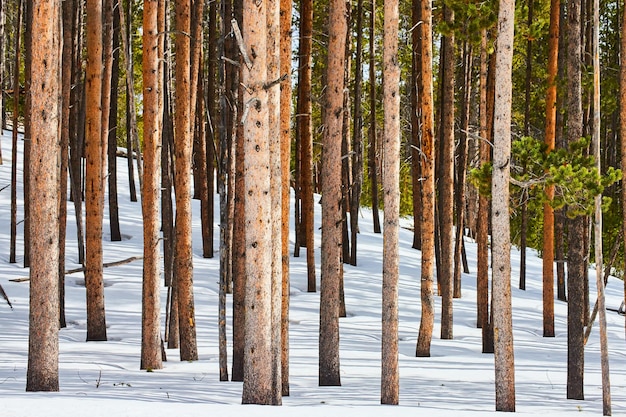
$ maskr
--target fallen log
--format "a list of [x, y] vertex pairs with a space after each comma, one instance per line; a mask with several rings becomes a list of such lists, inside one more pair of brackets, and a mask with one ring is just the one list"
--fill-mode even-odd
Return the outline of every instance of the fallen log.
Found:
[[[121, 260], [103, 264], [103, 268], [106, 268], [123, 265], [129, 263], [139, 260], [143, 259], [143, 256], [134, 256], [129, 258]], [[83, 266], [81, 267], [65, 271], [65, 275], [67, 275], [85, 271], [85, 267]], [[29, 281], [31, 277], [21, 277], [19, 278], [11, 279], [8, 281], [15, 282], [22, 282]]]

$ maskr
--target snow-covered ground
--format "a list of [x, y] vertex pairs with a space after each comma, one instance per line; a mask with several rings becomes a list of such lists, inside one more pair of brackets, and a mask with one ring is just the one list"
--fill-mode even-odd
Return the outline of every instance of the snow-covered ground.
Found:
[[[80, 273], [66, 276], [66, 311], [68, 327], [60, 331], [60, 393], [25, 393], [28, 337], [28, 282], [12, 283], [10, 279], [29, 276], [23, 265], [22, 246], [23, 222], [18, 227], [18, 264], [9, 264], [10, 182], [11, 159], [10, 131], [1, 138], [4, 164], [0, 166], [0, 281], [14, 306], [13, 311], [0, 299], [0, 416], [139, 416], [262, 415], [337, 416], [483, 416], [495, 412], [493, 355], [481, 354], [481, 330], [476, 328], [475, 243], [466, 243], [471, 274], [464, 274], [462, 298], [454, 301], [454, 340], [439, 340], [439, 316], [436, 320], [431, 358], [414, 358], [420, 315], [420, 252], [411, 249], [412, 235], [408, 230], [401, 230], [400, 303], [400, 406], [380, 406], [381, 282], [382, 235], [373, 234], [370, 211], [361, 210], [358, 267], [345, 266], [347, 318], [341, 319], [341, 387], [317, 387], [319, 293], [306, 293], [306, 257], [291, 258], [290, 371], [291, 396], [283, 399], [283, 407], [241, 406], [242, 383], [218, 382], [217, 307], [219, 257], [202, 259], [199, 216], [194, 218], [194, 284], [199, 362], [180, 362], [177, 350], [168, 350], [163, 371], [140, 371], [141, 261], [104, 269], [108, 342], [86, 342], [84, 276]], [[585, 372], [585, 401], [565, 400], [567, 359], [566, 304], [556, 301], [556, 338], [542, 338], [541, 260], [529, 251], [526, 291], [517, 290], [518, 253], [514, 251], [512, 277], [517, 408], [518, 414], [562, 416], [583, 413], [601, 415], [602, 399], [598, 334], [596, 326], [586, 347]], [[105, 213], [104, 262], [110, 262], [142, 254], [141, 204], [129, 202], [125, 162], [118, 163], [122, 242], [108, 241], [108, 213]], [[623, 317], [609, 311], [608, 320], [613, 415], [626, 415], [626, 356]], [[77, 268], [76, 237], [72, 203], [68, 203], [67, 269]], [[607, 289], [607, 307], [618, 308], [623, 295], [623, 282], [611, 277]], [[18, 199], [22, 196], [21, 140], [18, 161]], [[591, 300], [595, 301], [595, 279], [591, 280]], [[318, 205], [315, 231], [319, 231], [320, 211]], [[18, 207], [18, 220], [23, 219], [21, 200]], [[318, 270], [320, 240], [316, 235]], [[213, 224], [218, 238], [218, 221]], [[198, 211], [199, 203], [194, 200], [194, 210]]]

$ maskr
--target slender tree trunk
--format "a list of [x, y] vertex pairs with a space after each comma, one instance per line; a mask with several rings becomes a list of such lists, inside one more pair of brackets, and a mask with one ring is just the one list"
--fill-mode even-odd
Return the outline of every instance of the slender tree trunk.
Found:
[[[143, 176], [141, 150], [139, 146], [137, 120], [135, 99], [134, 88], [132, 52], [132, 44], [130, 36], [130, 30], [132, 26], [130, 17], [127, 27], [126, 21], [126, 17], [122, 7], [118, 7], [118, 11], [120, 16], [120, 24], [122, 43], [122, 48], [124, 52], [124, 58], [126, 74], [127, 104], [127, 126], [129, 177], [131, 192], [131, 201], [136, 201], [136, 195], [134, 195], [134, 176], [133, 161], [136, 157], [137, 165], [137, 171], [139, 179], [140, 191], [142, 187]], [[132, 2], [128, 2], [128, 15], [131, 16], [130, 8]]]
[[454, 284], [453, 294], [454, 298], [461, 298], [461, 273], [463, 266], [463, 248], [464, 244], [463, 239], [465, 227], [466, 180], [468, 149], [468, 133], [470, 118], [470, 106], [471, 94], [472, 72], [473, 50], [471, 45], [466, 42], [463, 49], [463, 70], [464, 76], [462, 89], [463, 101], [461, 109], [461, 115], [462, 131], [459, 139], [458, 152], [458, 157], [456, 165], [456, 192], [455, 197], [456, 219], [455, 241], [454, 248]]
[[375, 28], [376, 0], [371, 0], [371, 7], [369, 25], [370, 32], [369, 53], [369, 82], [370, 86], [369, 91], [370, 113], [369, 137], [368, 160], [368, 165], [372, 203], [373, 227], [375, 233], [381, 233], [380, 222], [378, 208], [379, 203], [378, 194], [377, 150], [376, 108], [377, 102], [376, 96], [375, 51]]
[[[0, 0], [0, 88], [5, 89], [6, 49], [7, 41], [5, 37], [6, 29], [6, 0]], [[4, 94], [0, 95], [0, 132], [6, 128], [6, 118]], [[4, 164], [0, 145], [0, 165]]]
[[85, 178], [86, 212], [86, 253], [85, 276], [87, 299], [87, 341], [102, 341], [107, 339], [106, 330], [104, 295], [102, 234], [103, 212], [103, 191], [102, 164], [103, 160], [102, 141], [102, 118], [101, 111], [102, 89], [102, 35], [103, 31], [102, 14], [102, 0], [88, 0], [87, 4], [86, 36], [87, 46], [86, 91], [85, 97], [86, 113], [86, 134], [85, 138], [86, 172]]
[[[584, 237], [586, 228], [584, 216], [569, 220], [568, 229], [567, 281], [568, 303], [568, 354], [567, 399], [584, 399], [584, 337], [583, 333], [585, 320], [584, 313], [584, 302], [585, 258], [587, 254], [585, 250]], [[577, 141], [582, 135], [582, 124], [581, 57], [581, 50], [580, 37], [581, 29], [580, 2], [571, 0], [567, 4], [568, 33], [567, 62], [567, 89], [568, 93], [567, 116], [567, 136], [569, 144]]]
[[313, 147], [312, 124], [311, 84], [312, 56], [313, 12], [313, 0], [301, 0], [300, 57], [300, 64], [299, 71], [301, 72], [298, 85], [301, 106], [298, 110], [297, 120], [299, 124], [299, 139], [301, 146], [300, 168], [301, 184], [301, 242], [307, 249], [307, 292], [316, 292], [315, 262], [314, 253], [314, 213], [313, 190]]
[[198, 359], [196, 335], [193, 288], [193, 263], [191, 221], [191, 163], [192, 133], [191, 104], [189, 100], [191, 93], [191, 55], [190, 40], [188, 34], [191, 29], [191, 0], [176, 1], [176, 27], [177, 35], [175, 39], [176, 55], [176, 66], [175, 71], [176, 83], [175, 106], [175, 172], [176, 208], [175, 229], [176, 233], [175, 242], [175, 256], [176, 284], [178, 288], [178, 305], [180, 340], [180, 359], [184, 361], [193, 361]]
[[[546, 152], [552, 152], [555, 147], [556, 125], [556, 112], [557, 90], [556, 79], [558, 67], [558, 59], [560, 16], [560, 0], [551, 0], [551, 7], [549, 36], [548, 75], [548, 86], [546, 94], [546, 121], [545, 136]], [[543, 337], [555, 337], [554, 320], [554, 211], [547, 201], [543, 208], [543, 296]], [[546, 190], [546, 196], [550, 201], [554, 196], [554, 186], [549, 186]]]
[[37, 36], [33, 38], [32, 50], [33, 54], [32, 77], [33, 85], [37, 86], [31, 103], [33, 107], [32, 131], [36, 134], [31, 138], [35, 144], [31, 161], [37, 161], [28, 168], [31, 172], [31, 191], [38, 197], [31, 210], [33, 229], [31, 238], [32, 252], [32, 265], [30, 271], [30, 299], [29, 346], [26, 391], [59, 391], [58, 368], [58, 327], [59, 323], [58, 272], [59, 255], [58, 250], [58, 173], [57, 158], [59, 151], [61, 76], [61, 5], [55, 0], [45, 1], [33, 0], [33, 26], [38, 28]]
[[282, 215], [281, 232], [282, 256], [282, 267], [281, 334], [282, 354], [281, 358], [282, 366], [281, 372], [282, 380], [282, 396], [289, 396], [290, 392], [289, 379], [289, 315], [290, 293], [289, 258], [289, 237], [290, 167], [291, 145], [291, 102], [292, 98], [291, 75], [291, 40], [292, 0], [281, 0], [280, 5], [280, 76], [286, 78], [281, 82], [280, 111], [281, 152], [282, 188], [281, 193], [282, 203], [281, 211]]
[[58, 268], [59, 290], [59, 324], [60, 328], [66, 327], [65, 310], [65, 264], [67, 220], [67, 191], [68, 183], [69, 151], [71, 91], [73, 52], [73, 17], [75, 6], [74, 1], [67, 1], [62, 4], [62, 32], [63, 40], [61, 66], [62, 73], [61, 86], [61, 94], [60, 149], [59, 196], [59, 264]]
[[[476, 233], [477, 251], [477, 328], [486, 329], [489, 325], [489, 262], [488, 232], [490, 204], [489, 199], [484, 195], [480, 194], [478, 204], [477, 227]], [[490, 159], [490, 146], [488, 140], [490, 129], [488, 123], [487, 111], [488, 111], [487, 101], [488, 87], [487, 89], [488, 74], [487, 29], [483, 29], [481, 36], [480, 81], [480, 124], [479, 131], [480, 141], [479, 146], [480, 164], [486, 164]]]
[[[597, 295], [597, 304], [599, 315], [599, 328], [601, 359], [602, 390], [603, 406], [603, 416], [611, 416], [611, 397], [609, 367], [609, 359], [605, 299], [605, 281], [603, 275], [603, 260], [602, 193], [595, 196], [595, 205], [593, 226], [594, 230], [594, 242]], [[600, 11], [600, 5], [599, 0], [593, 0], [592, 46], [593, 78], [593, 152], [598, 172], [601, 172], [601, 127], [600, 112], [601, 108], [600, 95], [600, 21], [599, 17]], [[588, 327], [593, 323], [589, 322]]]
[[[32, 49], [31, 47], [33, 34], [32, 35], [33, 4], [27, 1], [24, 5], [24, 64], [24, 88], [25, 102], [23, 119], [24, 133], [23, 162], [24, 167], [30, 167], [31, 150], [32, 144], [31, 138], [32, 136], [30, 119], [31, 111], [31, 83]], [[30, 246], [31, 224], [30, 210], [31, 204], [30, 181], [30, 169], [25, 169], [23, 175], [23, 206], [24, 217], [23, 222], [24, 234], [23, 238], [24, 246], [24, 262], [23, 264], [25, 268], [30, 266]]]
[[143, 260], [142, 317], [141, 369], [162, 369], [160, 322], [160, 255], [159, 200], [160, 186], [159, 177], [161, 120], [162, 112], [159, 95], [161, 94], [159, 65], [162, 53], [159, 47], [158, 18], [158, 0], [146, 0], [143, 6], [143, 98], [144, 108], [143, 115], [144, 127], [143, 131], [144, 155], [144, 182], [142, 199], [144, 255]]
[[422, 101], [421, 80], [421, 57], [422, 53], [421, 30], [417, 26], [423, 24], [421, 17], [421, 2], [417, 1], [412, 1], [412, 57], [411, 100], [411, 170], [412, 190], [413, 194], [412, 205], [414, 222], [412, 247], [417, 250], [421, 250], [421, 230], [422, 226], [421, 217], [422, 206], [421, 153], [421, 134], [420, 130], [421, 126], [420, 122]]
[[[102, 193], [103, 201], [108, 179], [108, 148], [110, 117], [111, 101], [113, 46], [113, 0], [103, 0], [103, 21], [102, 44], [103, 49], [102, 70], [102, 82], [101, 115], [102, 119], [101, 126], [102, 130], [101, 134], [102, 150], [102, 178], [103, 182], [102, 189]], [[103, 202], [103, 210], [104, 208], [104, 200]], [[115, 114], [114, 119], [117, 118]]]
[[417, 357], [429, 357], [434, 323], [434, 288], [435, 240], [434, 230], [435, 226], [435, 152], [434, 119], [433, 83], [432, 64], [432, 0], [420, 1], [420, 14], [422, 23], [417, 30], [421, 30], [421, 72], [420, 77], [421, 89], [421, 117], [422, 127], [421, 134], [422, 138], [421, 157], [421, 174], [423, 179], [421, 189], [421, 249], [421, 319], [416, 352]]
[[325, 109], [326, 126], [323, 138], [322, 173], [323, 178], [322, 185], [322, 253], [320, 309], [319, 366], [319, 386], [340, 386], [339, 341], [339, 304], [340, 280], [343, 266], [341, 260], [342, 243], [341, 234], [341, 146], [343, 115], [344, 61], [346, 22], [345, 0], [331, 0], [329, 7], [329, 34], [327, 74], [327, 87]]
[[496, 65], [496, 83], [494, 125], [494, 147], [492, 189], [492, 195], [499, 197], [492, 200], [492, 217], [493, 231], [492, 235], [493, 267], [493, 315], [496, 393], [496, 411], [515, 412], [515, 382], [511, 294], [510, 233], [509, 200], [510, 159], [511, 139], [512, 68], [515, 0], [500, 0], [498, 20], [498, 29]]
[[[441, 275], [438, 279], [441, 285], [442, 306], [441, 329], [441, 339], [453, 339], [453, 288], [454, 284], [453, 261], [453, 232], [454, 158], [454, 97], [455, 79], [454, 75], [455, 57], [455, 44], [453, 34], [443, 37], [443, 60], [442, 105], [444, 110], [442, 114], [442, 124], [441, 165], [438, 169], [440, 173], [439, 184], [439, 210], [441, 245]], [[454, 21], [454, 11], [448, 6], [444, 6], [444, 14], [446, 22], [451, 25]]]
[[113, 14], [112, 55], [112, 62], [110, 106], [110, 115], [108, 125], [107, 145], [108, 151], [108, 189], [109, 217], [111, 241], [121, 241], [121, 233], [120, 229], [117, 184], [117, 123], [119, 75], [119, 59], [120, 55], [119, 51], [120, 39], [119, 40], [120, 25], [118, 9], [120, 6], [117, 4], [111, 12]]
[[398, 343], [398, 289], [399, 267], [399, 222], [400, 192], [399, 188], [400, 172], [400, 70], [398, 58], [398, 32], [399, 10], [398, 1], [386, 1], [384, 7], [384, 30], [383, 67], [385, 76], [383, 81], [385, 134], [384, 143], [383, 193], [384, 199], [384, 224], [382, 312], [382, 357], [381, 404], [399, 404]]
[[18, 134], [19, 112], [19, 101], [20, 81], [19, 74], [20, 62], [21, 26], [23, 6], [23, 1], [19, 0], [17, 7], [17, 14], [15, 28], [15, 52], [13, 90], [13, 106], [12, 129], [12, 153], [11, 158], [12, 162], [11, 175], [11, 213], [10, 236], [10, 248], [9, 263], [16, 263], [17, 233], [17, 152]]

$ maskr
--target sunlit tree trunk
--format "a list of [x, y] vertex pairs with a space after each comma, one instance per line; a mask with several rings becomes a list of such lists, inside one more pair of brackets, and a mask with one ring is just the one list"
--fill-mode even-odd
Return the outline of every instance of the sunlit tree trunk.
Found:
[[281, 152], [282, 188], [282, 206], [281, 210], [282, 216], [281, 232], [282, 246], [282, 305], [281, 321], [282, 367], [281, 371], [282, 381], [282, 395], [287, 397], [290, 393], [289, 386], [289, 311], [290, 295], [289, 256], [289, 220], [290, 186], [291, 127], [291, 103], [292, 97], [291, 76], [291, 40], [292, 0], [281, 0], [280, 9], [280, 77], [287, 77], [281, 82], [280, 111]]
[[[626, 137], [626, 53], [621, 53], [620, 56], [620, 133], [622, 137]], [[622, 187], [622, 222], [624, 245], [626, 245], [626, 187]], [[622, 182], [626, 184], [626, 140], [621, 140], [621, 160]], [[626, 13], [624, 13], [622, 22], [621, 51], [626, 51]], [[624, 301], [626, 304], [626, 280], [624, 280]], [[626, 332], [626, 319], [625, 321], [625, 334]], [[626, 9], [626, 1], [624, 5]], [[626, 250], [625, 252], [625, 260], [626, 258]]]
[[244, 373], [242, 404], [273, 404], [275, 399], [273, 394], [274, 388], [272, 350], [272, 239], [270, 144], [268, 89], [264, 87], [268, 81], [267, 32], [268, 0], [258, 3], [244, 2], [243, 11], [243, 41], [246, 53], [243, 58], [242, 82], [246, 87], [243, 91], [244, 114], [241, 121], [243, 129], [244, 147], [245, 208], [244, 216], [246, 261], [245, 268], [246, 275]]
[[376, 113], [377, 102], [376, 93], [376, 75], [375, 71], [376, 63], [376, 56], [375, 49], [376, 43], [375, 39], [376, 5], [376, 0], [371, 0], [371, 6], [369, 24], [370, 35], [369, 46], [369, 84], [369, 96], [370, 110], [368, 134], [369, 141], [368, 156], [368, 165], [372, 204], [373, 228], [374, 233], [381, 233], [380, 222], [378, 208], [379, 201], [378, 196], [377, 148], [377, 133], [376, 124], [377, 120]]
[[101, 341], [107, 339], [105, 315], [103, 269], [102, 227], [103, 219], [103, 193], [102, 164], [103, 160], [102, 141], [102, 111], [101, 107], [102, 93], [102, 35], [103, 31], [102, 16], [102, 0], [88, 0], [86, 5], [87, 13], [86, 25], [87, 57], [85, 106], [86, 104], [86, 123], [85, 144], [86, 166], [85, 182], [86, 214], [86, 252], [85, 275], [87, 298], [87, 341]]
[[494, 146], [492, 188], [492, 195], [497, 197], [492, 200], [493, 289], [493, 317], [496, 391], [496, 411], [515, 411], [515, 388], [511, 288], [509, 191], [510, 168], [511, 136], [512, 69], [515, 0], [500, 0], [498, 20], [498, 35], [497, 42], [494, 129]]
[[322, 226], [321, 274], [324, 278], [321, 282], [320, 307], [319, 368], [319, 386], [340, 386], [339, 335], [339, 304], [340, 280], [343, 266], [341, 260], [342, 243], [341, 228], [341, 146], [343, 115], [344, 61], [346, 25], [345, 0], [331, 0], [329, 7], [329, 32], [326, 101], [324, 110], [326, 123], [323, 139], [322, 170]]
[[38, 28], [37, 35], [32, 38], [32, 78], [34, 89], [31, 103], [33, 117], [31, 121], [33, 130], [32, 165], [28, 168], [31, 172], [31, 191], [39, 197], [33, 202], [30, 213], [33, 230], [31, 235], [30, 304], [28, 365], [26, 379], [26, 391], [59, 391], [58, 355], [59, 351], [58, 332], [59, 324], [58, 281], [58, 173], [57, 158], [59, 154], [61, 75], [61, 6], [58, 0], [34, 0], [32, 4], [33, 8], [33, 26]]
[[180, 331], [180, 358], [184, 361], [197, 360], [198, 356], [196, 340], [196, 330], [193, 289], [193, 264], [191, 218], [191, 159], [192, 137], [191, 104], [189, 100], [191, 93], [191, 54], [189, 34], [191, 29], [191, 0], [176, 1], [175, 9], [177, 34], [175, 39], [176, 53], [176, 62], [175, 75], [176, 81], [175, 104], [175, 177], [176, 203], [175, 228], [176, 232], [175, 243], [175, 260], [176, 282], [178, 293], [179, 333]]
[[143, 115], [144, 127], [143, 131], [144, 155], [144, 177], [142, 199], [144, 253], [143, 265], [142, 322], [141, 369], [162, 369], [160, 323], [160, 226], [159, 222], [160, 166], [160, 139], [161, 131], [160, 120], [162, 112], [159, 96], [161, 94], [159, 65], [160, 59], [159, 37], [157, 24], [158, 10], [158, 0], [145, 0], [143, 7], [143, 102], [144, 106]]
[[383, 195], [384, 199], [383, 258], [382, 323], [382, 357], [381, 404], [399, 404], [398, 345], [398, 290], [399, 268], [399, 218], [400, 196], [399, 184], [400, 174], [400, 68], [398, 58], [398, 33], [399, 11], [398, 1], [385, 1], [384, 9], [383, 69], [385, 76], [383, 81], [384, 129]]
[[[546, 121], [545, 136], [546, 152], [551, 152], [555, 146], [556, 124], [556, 112], [557, 90], [556, 79], [558, 67], [558, 59], [560, 16], [560, 0], [551, 0], [548, 61], [548, 86], [546, 94]], [[555, 337], [554, 324], [554, 211], [547, 201], [543, 208], [543, 283], [543, 337]], [[554, 187], [549, 185], [546, 189], [546, 197], [551, 200], [554, 196]]]
[[[585, 243], [586, 225], [584, 217], [580, 216], [569, 220], [568, 227], [567, 283], [568, 301], [568, 354], [567, 399], [584, 399], [584, 325], [585, 321], [584, 308], [584, 301], [585, 259], [587, 255]], [[581, 25], [581, 6], [578, 0], [569, 0], [567, 4], [568, 36], [567, 59], [567, 139], [570, 144], [582, 138], [583, 128], [581, 77], [581, 45], [580, 41]]]
[[421, 89], [421, 119], [422, 123], [421, 174], [423, 179], [421, 189], [422, 194], [421, 225], [421, 318], [418, 340], [416, 350], [416, 356], [429, 357], [434, 323], [434, 288], [435, 240], [434, 230], [435, 226], [435, 152], [434, 117], [432, 58], [432, 0], [421, 1], [421, 19], [422, 23], [419, 27], [421, 34], [421, 72], [420, 77]]

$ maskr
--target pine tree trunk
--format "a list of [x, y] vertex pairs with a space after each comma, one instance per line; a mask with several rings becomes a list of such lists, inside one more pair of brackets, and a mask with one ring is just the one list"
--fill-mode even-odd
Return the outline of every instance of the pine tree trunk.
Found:
[[108, 147], [108, 189], [109, 217], [111, 241], [121, 241], [121, 235], [119, 219], [118, 193], [117, 190], [117, 123], [119, 76], [119, 71], [120, 55], [119, 51], [120, 41], [119, 37], [120, 29], [119, 13], [115, 7], [113, 12], [112, 57], [112, 62], [110, 106], [110, 114], [108, 126], [107, 149]]
[[421, 250], [421, 230], [422, 226], [421, 217], [422, 204], [421, 157], [421, 125], [420, 121], [422, 104], [421, 77], [421, 57], [422, 53], [421, 30], [416, 27], [422, 24], [421, 13], [421, 2], [416, 1], [412, 1], [412, 25], [415, 27], [412, 32], [412, 57], [411, 100], [411, 176], [413, 197], [412, 204], [414, 223], [412, 248]]
[[57, 0], [43, 1], [33, 0], [33, 26], [38, 28], [37, 36], [33, 37], [32, 52], [32, 81], [35, 88], [32, 101], [32, 130], [35, 134], [31, 139], [34, 143], [32, 150], [32, 161], [37, 161], [27, 168], [31, 171], [31, 191], [38, 197], [31, 210], [33, 229], [31, 237], [32, 265], [30, 271], [30, 302], [29, 345], [26, 391], [59, 391], [58, 368], [58, 331], [59, 321], [58, 288], [58, 265], [59, 255], [57, 243], [59, 234], [58, 221], [58, 170], [56, 157], [59, 153], [59, 143], [61, 78], [61, 6]]
[[87, 57], [85, 102], [86, 112], [85, 154], [86, 158], [85, 191], [86, 205], [86, 252], [85, 275], [87, 298], [87, 341], [102, 341], [107, 339], [105, 315], [103, 271], [102, 229], [103, 217], [103, 191], [102, 164], [103, 160], [102, 139], [102, 118], [101, 111], [102, 89], [102, 35], [103, 31], [102, 16], [102, 0], [89, 0], [86, 4], [87, 14], [86, 25]]
[[421, 32], [421, 72], [420, 76], [421, 92], [421, 133], [422, 139], [421, 156], [421, 174], [423, 179], [421, 189], [421, 198], [422, 204], [420, 221], [421, 227], [421, 319], [416, 350], [416, 357], [429, 357], [434, 323], [434, 288], [435, 240], [434, 230], [435, 226], [435, 149], [434, 126], [433, 80], [432, 65], [432, 1], [421, 1], [420, 14], [422, 23], [419, 28]]
[[[560, 0], [551, 0], [551, 7], [549, 36], [548, 75], [548, 87], [546, 95], [546, 121], [545, 136], [546, 152], [551, 152], [555, 147], [556, 123], [556, 112], [557, 90], [556, 79], [558, 67], [558, 58], [560, 19]], [[543, 310], [543, 337], [555, 337], [554, 320], [554, 211], [547, 201], [543, 208]], [[554, 186], [549, 186], [546, 190], [546, 197], [551, 200], [554, 196]]]
[[[455, 78], [454, 74], [455, 58], [455, 44], [453, 34], [443, 37], [443, 48], [442, 109], [442, 123], [441, 165], [438, 169], [440, 173], [438, 189], [439, 193], [439, 225], [441, 240], [441, 267], [438, 279], [441, 285], [442, 306], [441, 327], [441, 339], [453, 339], [453, 287], [454, 283], [453, 272], [453, 229], [454, 161], [454, 98]], [[446, 22], [450, 24], [454, 21], [454, 11], [449, 7], [444, 5], [444, 14]]]
[[[585, 243], [586, 226], [584, 216], [569, 220], [568, 226], [567, 285], [568, 299], [568, 354], [567, 399], [584, 399], [584, 337], [583, 333], [585, 320], [584, 309], [584, 301], [585, 259], [587, 254], [585, 250]], [[582, 124], [583, 118], [582, 111], [581, 70], [581, 50], [580, 39], [581, 27], [580, 2], [571, 0], [567, 4], [568, 33], [567, 62], [567, 88], [568, 94], [567, 115], [567, 137], [569, 144], [577, 141], [582, 135]]]
[[316, 292], [315, 260], [314, 255], [314, 213], [313, 190], [313, 159], [312, 113], [311, 94], [312, 46], [313, 24], [313, 0], [301, 0], [300, 57], [300, 77], [298, 83], [301, 106], [298, 110], [297, 119], [299, 126], [298, 131], [300, 135], [301, 152], [300, 163], [301, 189], [301, 237], [300, 244], [307, 247], [307, 292]]
[[[620, 133], [622, 137], [626, 137], [626, 54], [621, 54], [620, 57]], [[626, 187], [622, 187], [622, 192], [621, 196], [622, 200], [622, 223], [624, 244], [626, 248]], [[622, 182], [626, 184], [626, 140], [621, 140], [621, 160]], [[622, 24], [621, 42], [620, 46], [622, 51], [626, 51], [626, 13], [623, 13]], [[624, 280], [624, 302], [626, 302], [626, 280]], [[626, 332], [626, 318], [625, 320], [625, 334]], [[625, 252], [625, 263], [626, 261], [626, 250]]]
[[176, 233], [175, 244], [175, 256], [176, 284], [178, 288], [178, 303], [180, 342], [180, 360], [185, 361], [192, 361], [198, 359], [196, 340], [196, 334], [193, 289], [193, 263], [191, 221], [191, 165], [192, 133], [191, 104], [189, 100], [191, 93], [191, 57], [190, 40], [188, 34], [191, 29], [191, 0], [176, 1], [176, 27], [177, 35], [175, 39], [176, 55], [176, 63], [175, 74], [176, 82], [175, 105], [175, 173], [176, 207], [175, 229]]
[[371, 5], [369, 26], [370, 32], [369, 55], [370, 55], [369, 64], [369, 80], [370, 86], [369, 91], [370, 113], [370, 121], [368, 133], [369, 138], [368, 159], [368, 166], [372, 203], [373, 229], [375, 233], [381, 233], [380, 222], [378, 208], [379, 203], [378, 194], [377, 150], [376, 108], [377, 104], [376, 91], [376, 75], [374, 70], [376, 66], [375, 41], [375, 28], [376, 0], [371, 0]]
[[159, 180], [160, 160], [161, 110], [159, 95], [161, 94], [159, 65], [162, 53], [159, 47], [158, 23], [158, 0], [146, 0], [143, 6], [143, 58], [142, 67], [143, 77], [144, 165], [144, 177], [142, 199], [144, 255], [143, 260], [142, 317], [141, 369], [162, 369], [160, 322], [160, 245], [159, 204], [160, 184]]
[[280, 77], [286, 77], [281, 84], [280, 111], [281, 150], [282, 190], [282, 206], [281, 210], [282, 216], [281, 232], [282, 246], [282, 298], [281, 305], [282, 309], [281, 320], [282, 367], [281, 371], [282, 381], [282, 396], [289, 396], [290, 392], [289, 377], [289, 315], [290, 293], [289, 258], [289, 239], [290, 169], [291, 143], [291, 103], [292, 97], [291, 76], [291, 40], [292, 0], [281, 0], [280, 9]]
[[17, 7], [17, 14], [15, 26], [15, 56], [14, 65], [13, 96], [12, 138], [12, 150], [11, 159], [12, 163], [11, 172], [11, 210], [10, 233], [10, 246], [9, 263], [17, 263], [17, 258], [16, 256], [17, 250], [17, 160], [18, 128], [20, 79], [19, 75], [20, 61], [21, 27], [23, 4], [23, 0], [19, 0]]
[[274, 404], [274, 396], [272, 348], [272, 218], [271, 210], [272, 198], [271, 192], [270, 125], [268, 91], [264, 86], [268, 81], [267, 32], [267, 10], [268, 2], [254, 3], [244, 2], [243, 8], [242, 43], [247, 55], [243, 55], [242, 82], [245, 86], [242, 99], [244, 106], [241, 122], [243, 130], [244, 148], [245, 209], [244, 213], [246, 262], [245, 313], [244, 376], [242, 399], [242, 404]]
[[496, 69], [494, 128], [494, 145], [492, 187], [492, 195], [497, 197], [492, 200], [492, 212], [493, 294], [493, 327], [494, 335], [496, 411], [515, 412], [515, 380], [512, 321], [510, 239], [509, 195], [511, 140], [512, 68], [515, 0], [501, 0], [499, 5]]
[[320, 298], [319, 375], [319, 386], [340, 386], [339, 339], [339, 302], [340, 282], [343, 266], [341, 260], [342, 243], [341, 234], [341, 146], [343, 115], [344, 67], [345, 37], [347, 26], [345, 4], [345, 0], [331, 0], [329, 7], [329, 33], [327, 75], [327, 87], [325, 109], [326, 126], [323, 138], [322, 175], [322, 229], [321, 291]]
[[382, 359], [381, 404], [399, 404], [398, 341], [398, 290], [399, 268], [399, 236], [400, 192], [399, 188], [400, 172], [400, 70], [398, 58], [398, 34], [399, 6], [397, 1], [385, 1], [384, 8], [383, 68], [385, 76], [383, 81], [384, 109], [384, 152], [385, 156], [383, 170], [384, 224], [382, 311]]

